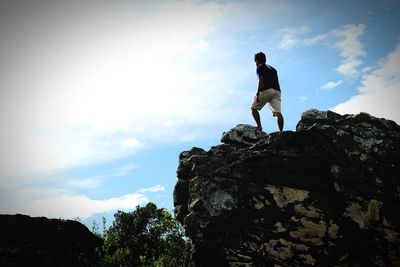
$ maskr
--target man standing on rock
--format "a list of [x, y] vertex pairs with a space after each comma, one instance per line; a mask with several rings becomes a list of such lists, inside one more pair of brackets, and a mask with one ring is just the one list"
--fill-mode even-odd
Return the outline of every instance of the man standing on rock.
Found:
[[254, 59], [257, 69], [256, 71], [259, 79], [257, 93], [251, 106], [252, 114], [256, 122], [258, 129], [262, 130], [259, 112], [267, 103], [271, 110], [274, 117], [276, 116], [278, 125], [281, 132], [283, 131], [284, 121], [283, 117], [281, 113], [281, 92], [279, 84], [278, 77], [276, 69], [271, 66], [266, 64], [266, 57], [264, 53], [260, 52], [254, 55]]

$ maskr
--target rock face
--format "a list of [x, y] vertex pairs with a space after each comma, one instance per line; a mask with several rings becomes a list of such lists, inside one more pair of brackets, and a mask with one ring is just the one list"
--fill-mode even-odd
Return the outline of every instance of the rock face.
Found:
[[101, 239], [92, 234], [85, 226], [78, 222], [67, 220], [48, 219], [43, 217], [34, 218], [24, 215], [0, 215], [0, 266], [91, 266], [95, 266], [96, 260], [95, 249], [102, 244]]
[[196, 147], [179, 155], [178, 179], [174, 193], [175, 212], [179, 221], [183, 224], [194, 245], [191, 260], [191, 266], [400, 266], [400, 126], [392, 121], [375, 118], [365, 113], [344, 116], [328, 111], [309, 110], [304, 113], [294, 132], [273, 133], [268, 136], [260, 134], [255, 127], [240, 125], [223, 135], [223, 144], [212, 147], [208, 152]]

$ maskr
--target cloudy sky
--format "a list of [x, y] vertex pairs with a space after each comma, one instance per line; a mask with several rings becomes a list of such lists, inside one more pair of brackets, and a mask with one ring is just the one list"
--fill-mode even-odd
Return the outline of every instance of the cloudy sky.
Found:
[[[398, 1], [302, 1], [119, 1], [19, 1], [5, 0], [0, 5], [0, 213], [67, 218], [79, 217], [87, 223], [102, 216], [110, 218], [116, 210], [130, 210], [149, 201], [172, 211], [172, 194], [179, 153], [194, 146], [208, 148], [219, 143], [221, 133], [240, 123], [254, 124], [249, 108], [256, 90], [257, 80], [253, 59], [255, 52], [264, 51], [268, 62], [278, 70], [283, 96], [282, 110], [287, 130], [294, 130], [302, 112], [310, 108], [329, 109], [344, 114], [364, 111], [378, 117], [384, 117], [400, 123], [400, 113], [395, 106], [400, 98], [400, 18]], [[264, 130], [270, 132], [277, 131], [277, 124], [267, 109], [261, 113]]]

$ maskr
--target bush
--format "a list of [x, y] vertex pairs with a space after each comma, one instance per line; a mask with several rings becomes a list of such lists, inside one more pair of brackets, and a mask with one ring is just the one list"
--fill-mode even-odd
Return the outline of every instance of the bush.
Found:
[[156, 205], [150, 202], [146, 206], [142, 207], [137, 206], [135, 211], [129, 212], [125, 212], [119, 211], [114, 215], [115, 219], [112, 226], [103, 233], [104, 244], [101, 252], [100, 250], [102, 266], [116, 266], [171, 267], [187, 266], [188, 264], [191, 245], [190, 241], [184, 236], [184, 232], [182, 227], [172, 215], [164, 208], [158, 209]]

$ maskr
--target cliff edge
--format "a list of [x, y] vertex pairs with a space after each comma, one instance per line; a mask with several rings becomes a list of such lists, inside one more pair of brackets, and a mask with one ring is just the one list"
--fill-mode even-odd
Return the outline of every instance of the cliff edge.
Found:
[[174, 192], [175, 213], [193, 242], [191, 266], [400, 266], [400, 126], [393, 121], [376, 118], [365, 113], [342, 116], [330, 111], [309, 110], [304, 112], [294, 131], [266, 134], [249, 125], [239, 125], [222, 135], [222, 144], [212, 147], [208, 152], [198, 147], [182, 152], [179, 157], [178, 178]]

